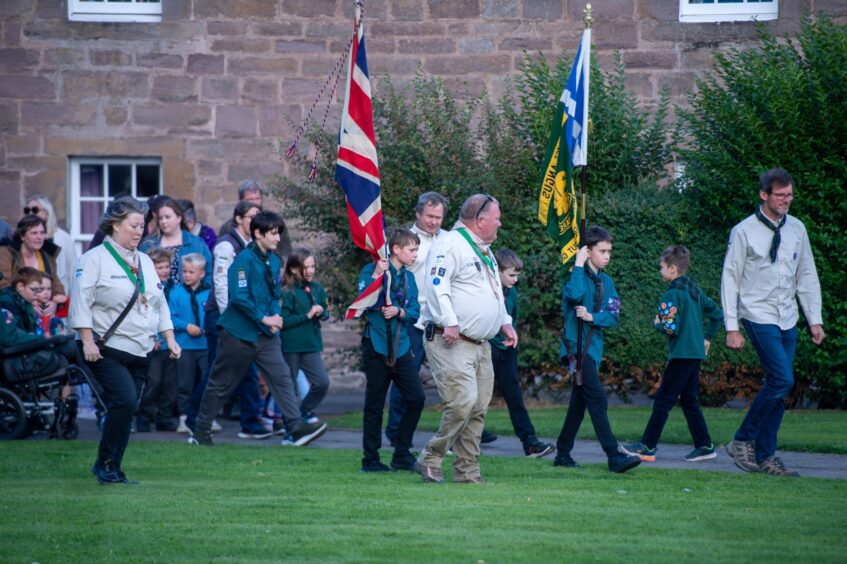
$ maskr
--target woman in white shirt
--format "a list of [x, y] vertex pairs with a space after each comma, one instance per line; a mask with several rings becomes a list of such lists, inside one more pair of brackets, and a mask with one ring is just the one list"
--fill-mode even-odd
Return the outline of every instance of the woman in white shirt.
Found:
[[[91, 471], [101, 484], [130, 483], [121, 469], [121, 463], [130, 435], [131, 422], [146, 375], [149, 354], [152, 350], [155, 335], [160, 332], [166, 340], [172, 357], [179, 358], [181, 350], [173, 335], [173, 328], [166, 298], [152, 261], [137, 249], [144, 232], [146, 205], [129, 196], [111, 202], [98, 227], [106, 234], [103, 244], [86, 252], [78, 259], [71, 283], [70, 326], [78, 331], [82, 351], [87, 365], [102, 388], [107, 410], [97, 459]], [[126, 311], [137, 287], [138, 295], [131, 307]], [[124, 310], [127, 315], [116, 325]], [[98, 344], [95, 340], [107, 338], [106, 342]], [[108, 335], [113, 325], [116, 329]]]

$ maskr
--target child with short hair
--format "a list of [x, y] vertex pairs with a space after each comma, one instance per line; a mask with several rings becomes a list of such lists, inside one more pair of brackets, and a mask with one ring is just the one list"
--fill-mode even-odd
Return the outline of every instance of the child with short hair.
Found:
[[301, 399], [300, 412], [305, 421], [315, 423], [318, 419], [314, 412], [327, 393], [330, 382], [321, 355], [323, 348], [321, 329], [321, 321], [329, 318], [326, 290], [314, 280], [316, 269], [316, 260], [314, 255], [309, 249], [300, 248], [293, 251], [286, 263], [284, 276], [285, 284], [282, 291], [282, 315], [285, 321], [280, 337], [283, 354], [295, 380], [299, 370], [303, 370], [309, 384], [309, 391]]
[[23, 267], [15, 273], [8, 287], [0, 291], [0, 306], [10, 312], [14, 317], [14, 322], [19, 329], [38, 336], [48, 336], [50, 331], [44, 331], [41, 320], [42, 309], [39, 297], [43, 291], [43, 284], [44, 272], [32, 267]]
[[[668, 363], [663, 373], [661, 384], [654, 398], [652, 413], [640, 441], [623, 446], [625, 452], [638, 456], [644, 461], [655, 462], [657, 445], [670, 411], [679, 398], [694, 444], [694, 449], [683, 458], [687, 461], [693, 462], [712, 459], [717, 456], [699, 401], [699, 384], [700, 366], [718, 329], [724, 314], [719, 306], [702, 291], [687, 275], [690, 265], [690, 252], [684, 245], [673, 245], [664, 250], [660, 259], [660, 274], [669, 287], [660, 298], [657, 306], [658, 312], [654, 320], [654, 329], [669, 336], [668, 347]], [[710, 321], [704, 334], [703, 325], [704, 318]]]
[[[572, 467], [578, 466], [570, 455], [575, 439], [587, 408], [599, 442], [608, 458], [608, 467], [611, 472], [622, 473], [640, 464], [640, 458], [620, 452], [618, 442], [611, 430], [607, 412], [608, 404], [604, 387], [599, 378], [598, 371], [602, 359], [604, 330], [619, 324], [620, 299], [611, 278], [602, 271], [610, 261], [612, 245], [612, 237], [606, 229], [598, 226], [591, 226], [584, 231], [584, 244], [577, 253], [570, 278], [563, 286], [563, 309], [566, 326], [560, 357], [566, 357], [574, 378], [574, 383], [565, 420], [556, 445], [558, 452], [553, 466]], [[582, 349], [578, 351], [580, 327], [582, 331], [581, 343]], [[580, 370], [574, 371], [573, 366], [578, 365]]]
[[174, 326], [174, 337], [182, 349], [182, 354], [176, 362], [175, 395], [175, 411], [179, 414], [178, 433], [187, 429], [186, 420], [191, 397], [207, 365], [208, 357], [208, 343], [204, 333], [205, 313], [204, 304], [209, 299], [210, 285], [205, 281], [206, 259], [201, 253], [188, 253], [181, 258], [182, 283], [173, 287], [170, 292], [168, 301]]
[[[171, 358], [165, 341], [158, 336], [154, 343], [154, 350], [150, 353], [147, 380], [142, 391], [136, 414], [135, 432], [151, 432], [151, 424], [155, 423], [157, 431], [176, 432], [177, 426], [174, 420], [173, 407], [176, 395], [176, 361]], [[154, 265], [159, 280], [158, 284], [164, 291], [167, 298], [173, 288], [170, 280], [171, 266], [174, 253], [169, 249], [158, 247], [147, 252]]]
[[[362, 472], [387, 472], [391, 470], [415, 470], [416, 459], [411, 450], [413, 437], [426, 399], [411, 350], [407, 329], [417, 321], [420, 311], [417, 286], [413, 274], [406, 269], [415, 262], [420, 241], [418, 235], [406, 229], [397, 229], [391, 233], [388, 242], [390, 257], [365, 266], [359, 274], [358, 287], [360, 293], [387, 270], [391, 280], [387, 301], [385, 287], [380, 293], [376, 304], [365, 312], [367, 323], [363, 331], [362, 348], [367, 383], [363, 416], [363, 445]], [[380, 461], [382, 419], [387, 394], [391, 381], [397, 386], [406, 409], [401, 419], [394, 443], [395, 448], [390, 467]]]
[[285, 323], [281, 315], [280, 295], [281, 283], [279, 257], [274, 253], [280, 242], [280, 231], [284, 230], [284, 220], [277, 214], [267, 210], [257, 214], [250, 223], [252, 241], [235, 259], [228, 270], [228, 306], [219, 319], [220, 334], [219, 351], [208, 378], [208, 382], [201, 402], [194, 432], [189, 440], [192, 444], [212, 446], [211, 425], [221, 406], [242, 379], [245, 367], [254, 362], [263, 375], [275, 402], [280, 406], [288, 434], [283, 441], [284, 445], [304, 446], [322, 436], [328, 426], [324, 423], [306, 423], [301, 418], [291, 372], [282, 354], [279, 333]]
[[[500, 333], [490, 341], [495, 381], [507, 405], [511, 421], [516, 435], [521, 440], [526, 457], [539, 458], [556, 451], [553, 446], [538, 439], [523, 399], [519, 377], [517, 347], [506, 347], [503, 343], [504, 334]], [[517, 327], [517, 307], [518, 295], [516, 284], [523, 267], [523, 263], [516, 253], [510, 249], [504, 248], [495, 253], [507, 313], [511, 316], [513, 326]]]

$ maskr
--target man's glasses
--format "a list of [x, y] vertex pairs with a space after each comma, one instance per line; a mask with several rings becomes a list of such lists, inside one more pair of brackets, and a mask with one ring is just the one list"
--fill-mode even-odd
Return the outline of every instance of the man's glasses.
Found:
[[483, 203], [480, 207], [476, 214], [475, 219], [479, 219], [486, 207], [489, 203], [490, 202], [494, 201], [494, 199], [491, 195], [487, 194], [485, 194], [486, 197]]
[[770, 195], [776, 199], [780, 200], [787, 201], [793, 200], [794, 195], [791, 192], [787, 193], [776, 193], [772, 192]]
[[38, 206], [33, 206], [31, 207], [24, 207], [22, 212], [26, 215], [33, 214], [37, 214], [43, 209]]

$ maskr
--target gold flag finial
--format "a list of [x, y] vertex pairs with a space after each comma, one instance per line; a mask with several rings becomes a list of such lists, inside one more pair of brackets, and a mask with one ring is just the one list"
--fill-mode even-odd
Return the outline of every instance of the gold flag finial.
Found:
[[586, 29], [591, 29], [593, 22], [592, 7], [590, 3], [585, 6], [584, 12], [585, 16], [584, 21]]

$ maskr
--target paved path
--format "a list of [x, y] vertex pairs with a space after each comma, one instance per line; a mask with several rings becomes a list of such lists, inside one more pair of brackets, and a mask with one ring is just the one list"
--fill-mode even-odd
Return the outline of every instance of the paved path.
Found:
[[[822, 454], [791, 452], [779, 452], [789, 469], [798, 470], [802, 476], [842, 479], [847, 479], [847, 455]], [[718, 450], [718, 457], [713, 460], [695, 463], [685, 462], [682, 457], [691, 449], [686, 445], [663, 445], [658, 450], [656, 462], [643, 464], [662, 468], [687, 469], [741, 473], [723, 449]], [[330, 428], [320, 440], [313, 443], [312, 447], [325, 448], [361, 449], [361, 430]], [[320, 406], [321, 415], [332, 415], [360, 411], [363, 405], [363, 396], [359, 394], [336, 394], [327, 396]], [[243, 440], [236, 437], [239, 427], [238, 422], [222, 420], [223, 432], [215, 434], [215, 442], [219, 444], [247, 444], [258, 447], [278, 446], [280, 442], [279, 436], [264, 440]], [[523, 457], [521, 442], [516, 437], [500, 436], [496, 441], [482, 447], [482, 455]], [[606, 464], [606, 457], [597, 441], [582, 440], [577, 442], [571, 456], [580, 463]], [[131, 441], [186, 441], [185, 436], [172, 433], [134, 433]], [[86, 440], [99, 440], [99, 433], [93, 421], [80, 420], [80, 438]], [[427, 432], [417, 432], [415, 436], [415, 448], [420, 449], [434, 433]], [[436, 394], [428, 392], [427, 403], [431, 405], [439, 402]], [[540, 461], [530, 460], [526, 463], [552, 463], [552, 455]], [[555, 439], [547, 438], [547, 442], [555, 443]]]

